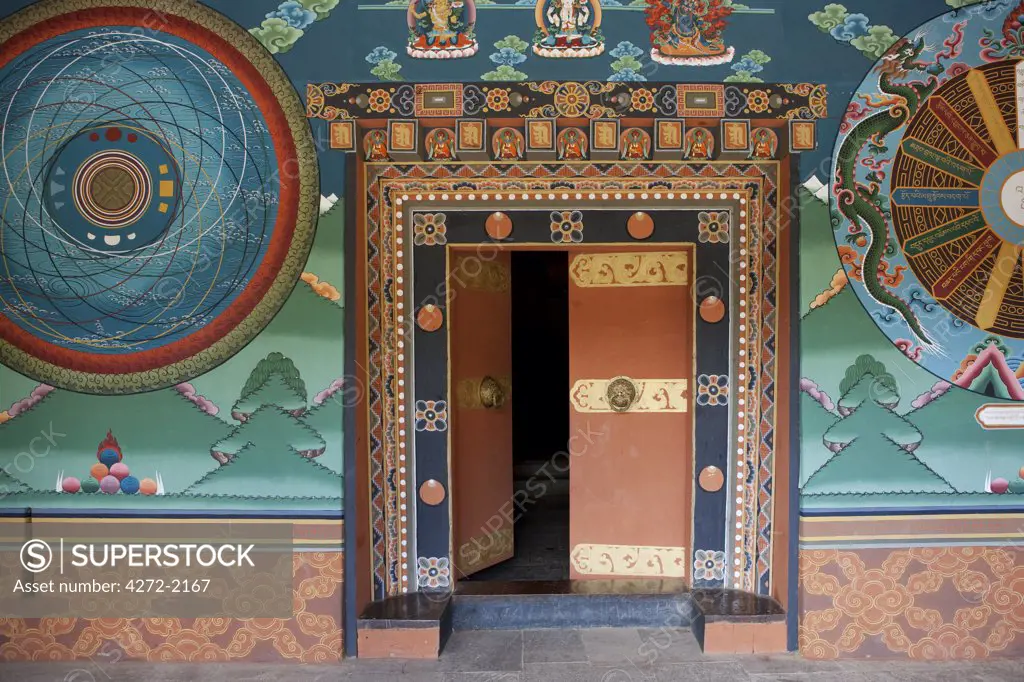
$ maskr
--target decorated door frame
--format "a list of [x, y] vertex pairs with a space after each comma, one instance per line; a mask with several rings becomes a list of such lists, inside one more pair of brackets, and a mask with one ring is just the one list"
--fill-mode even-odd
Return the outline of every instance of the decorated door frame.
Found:
[[[417, 403], [448, 401], [443, 248], [423, 236], [416, 237], [415, 216], [470, 210], [481, 213], [475, 235], [445, 227], [444, 242], [492, 248], [496, 241], [484, 229], [485, 215], [529, 210], [612, 211], [649, 214], [656, 222], [666, 213], [689, 214], [691, 230], [700, 224], [700, 213], [726, 213], [734, 223], [726, 243], [673, 234], [668, 221], [654, 232], [659, 240], [696, 243], [697, 296], [704, 285], [726, 304], [721, 322], [697, 322], [695, 409], [721, 415], [720, 434], [702, 434], [716, 419], [697, 414], [693, 489], [694, 511], [687, 576], [699, 582], [788, 598], [795, 546], [789, 523], [796, 509], [789, 482], [796, 388], [791, 373], [796, 361], [793, 339], [796, 216], [793, 178], [796, 153], [816, 148], [816, 120], [826, 116], [824, 86], [573, 82], [507, 84], [310, 84], [307, 91], [307, 117], [327, 122], [331, 147], [348, 154], [348, 228], [356, 234], [346, 255], [350, 303], [345, 332], [354, 338], [351, 363], [361, 398], [352, 409], [355, 428], [346, 457], [355, 478], [348, 505], [350, 588], [357, 607], [372, 599], [451, 584], [450, 512], [447, 501], [449, 443], [444, 429], [416, 431]], [[728, 404], [700, 405], [697, 399], [704, 377], [726, 377]], [[440, 326], [431, 332], [417, 325], [417, 316], [426, 302], [441, 307]], [[513, 242], [554, 246], [551, 235], [526, 237], [513, 231]], [[601, 243], [639, 243], [623, 225], [617, 236], [600, 239]], [[704, 269], [716, 251], [723, 254], [724, 266]], [[563, 142], [562, 132], [575, 128], [572, 146]]]

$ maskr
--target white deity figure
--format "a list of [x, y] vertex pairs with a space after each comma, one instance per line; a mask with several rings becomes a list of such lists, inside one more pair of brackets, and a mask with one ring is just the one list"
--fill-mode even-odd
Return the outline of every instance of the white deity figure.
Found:
[[590, 9], [588, 0], [551, 0], [546, 15], [550, 25], [558, 28], [557, 37], [571, 38], [581, 36], [590, 19]]

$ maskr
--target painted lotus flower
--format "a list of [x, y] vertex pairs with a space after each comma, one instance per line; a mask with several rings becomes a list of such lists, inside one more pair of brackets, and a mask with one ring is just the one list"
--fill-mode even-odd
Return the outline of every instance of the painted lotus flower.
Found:
[[724, 211], [703, 211], [698, 214], [698, 240], [702, 243], [728, 243], [729, 239], [730, 217], [728, 212]]
[[694, 567], [693, 577], [694, 581], [723, 581], [725, 570], [725, 555], [724, 551], [705, 550], [696, 550], [694, 556]]
[[416, 431], [444, 431], [447, 427], [447, 406], [446, 401], [416, 401], [415, 410], [415, 427]]
[[445, 557], [419, 557], [417, 561], [418, 577], [418, 583], [420, 587], [431, 588], [445, 588], [450, 586], [450, 568], [449, 559]]
[[427, 246], [442, 245], [447, 244], [445, 222], [447, 217], [442, 213], [431, 214], [427, 213], [414, 214], [413, 223], [414, 236], [413, 240], [415, 245], [423, 245]]
[[707, 406], [715, 406], [726, 405], [728, 401], [729, 392], [727, 375], [702, 375], [698, 376], [698, 391], [696, 400], [698, 405]]
[[555, 243], [578, 243], [583, 241], [583, 225], [582, 212], [578, 211], [554, 211], [550, 213], [551, 229], [551, 240]]

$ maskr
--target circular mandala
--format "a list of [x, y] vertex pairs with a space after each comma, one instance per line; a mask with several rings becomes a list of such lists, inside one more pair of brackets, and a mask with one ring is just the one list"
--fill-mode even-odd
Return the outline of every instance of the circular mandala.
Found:
[[316, 156], [302, 104], [282, 69], [250, 34], [204, 5], [163, 0], [77, 0], [71, 13], [66, 2], [46, 0], [0, 22], [0, 113], [2, 117], [0, 207], [0, 360], [15, 370], [56, 386], [92, 393], [129, 393], [174, 385], [209, 370], [242, 348], [274, 317], [298, 279], [312, 242], [318, 196]]
[[976, 391], [1007, 398], [1024, 399], [1024, 64], [1024, 2], [1006, 0], [964, 9], [938, 17], [892, 47], [858, 88], [841, 125], [834, 161], [833, 210], [837, 246], [853, 289], [881, 329], [904, 353], [941, 378]]

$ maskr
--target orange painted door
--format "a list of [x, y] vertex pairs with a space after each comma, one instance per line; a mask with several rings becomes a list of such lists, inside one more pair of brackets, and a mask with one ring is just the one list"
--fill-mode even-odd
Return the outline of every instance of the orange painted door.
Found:
[[509, 252], [488, 253], [485, 259], [474, 251], [453, 249], [449, 255], [449, 308], [451, 383], [451, 446], [453, 525], [453, 559], [456, 580], [513, 557], [513, 481], [511, 375], [511, 261]]
[[621, 577], [688, 577], [688, 545], [691, 534], [693, 455], [692, 403], [694, 354], [693, 251], [688, 247], [643, 248], [614, 246], [571, 252], [569, 268], [570, 364], [570, 575], [575, 579]]

